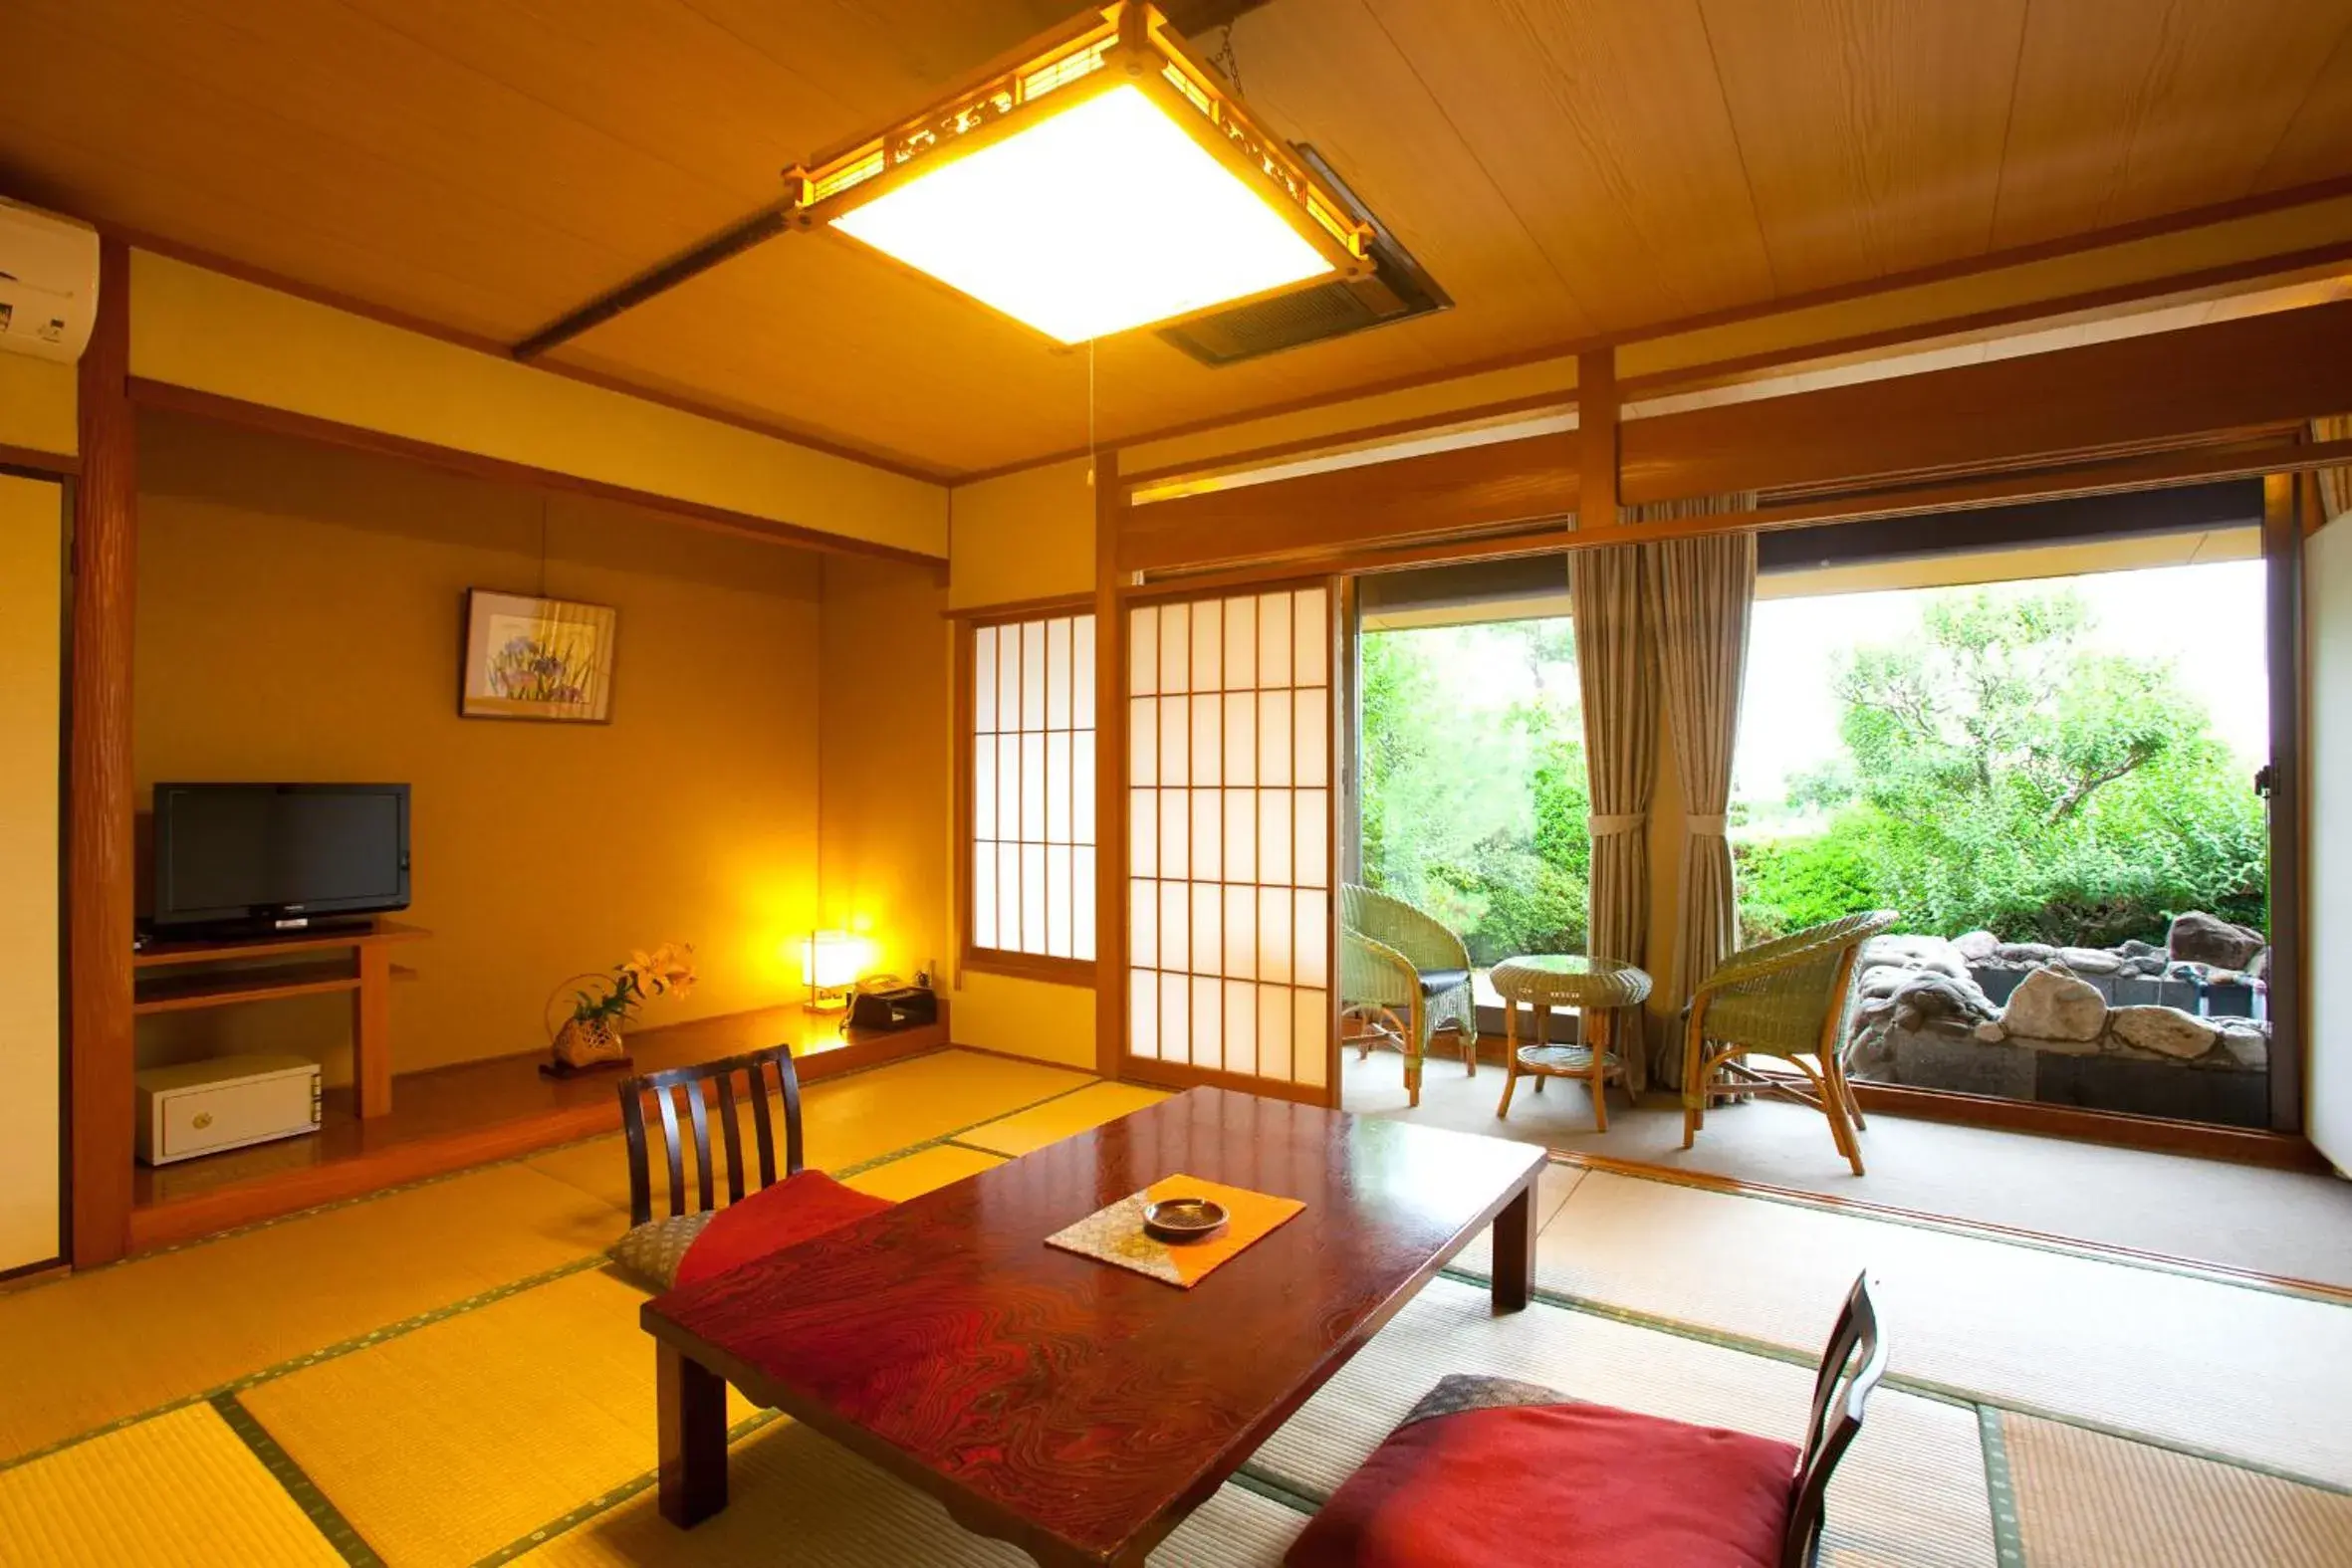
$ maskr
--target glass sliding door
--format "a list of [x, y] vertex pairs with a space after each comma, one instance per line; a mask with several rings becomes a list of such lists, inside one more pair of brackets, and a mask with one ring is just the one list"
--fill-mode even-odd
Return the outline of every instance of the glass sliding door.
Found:
[[1250, 1080], [1242, 1086], [1328, 1102], [1334, 1080], [1334, 592], [1330, 582], [1136, 604], [1127, 610], [1127, 960], [1126, 1054], [1134, 1071], [1172, 1081]]

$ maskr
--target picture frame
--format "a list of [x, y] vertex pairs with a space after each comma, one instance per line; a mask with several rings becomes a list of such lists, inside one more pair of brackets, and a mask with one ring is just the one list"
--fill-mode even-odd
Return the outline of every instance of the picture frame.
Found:
[[609, 724], [617, 616], [615, 607], [470, 587], [465, 596], [459, 678], [460, 718], [513, 719], [563, 723]]

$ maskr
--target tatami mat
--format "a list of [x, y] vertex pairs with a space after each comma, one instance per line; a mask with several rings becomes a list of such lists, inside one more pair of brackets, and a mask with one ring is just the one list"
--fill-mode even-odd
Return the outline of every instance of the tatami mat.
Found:
[[[655, 1455], [654, 1356], [637, 1316], [644, 1292], [601, 1269], [569, 1276], [254, 1388], [242, 1396], [244, 1405], [392, 1568], [431, 1568], [469, 1563], [648, 1469]], [[731, 1393], [731, 1422], [755, 1413]]]
[[957, 1141], [1014, 1157], [1150, 1106], [1168, 1097], [1165, 1092], [1139, 1086], [1107, 1082], [1094, 1084], [1044, 1104], [961, 1134]]
[[1566, 1294], [1812, 1353], [1855, 1274], [1868, 1268], [1896, 1374], [1981, 1395], [1991, 1403], [2061, 1417], [2345, 1485], [2352, 1478], [2352, 1307], [2022, 1245], [1596, 1172], [1587, 1176], [1539, 1239], [1538, 1282]]
[[[968, 1051], [948, 1050], [815, 1084], [803, 1091], [805, 1165], [836, 1173], [973, 1127], [1092, 1083], [1086, 1074]], [[628, 1201], [627, 1167], [622, 1141], [617, 1134], [547, 1152], [528, 1161], [533, 1169], [573, 1185], [625, 1212]], [[755, 1147], [746, 1110], [743, 1145], [749, 1160]], [[685, 1145], [688, 1181], [693, 1182], [691, 1138]], [[712, 1128], [714, 1147], [722, 1141], [718, 1128]], [[726, 1190], [721, 1180], [715, 1187], [722, 1201]]]
[[846, 1186], [899, 1203], [1005, 1163], [1002, 1157], [952, 1145], [940, 1145], [869, 1168], [847, 1179]]
[[[1586, 1174], [1582, 1168], [1558, 1161], [1546, 1166], [1538, 1180], [1535, 1220], [1538, 1232], [1552, 1221]], [[1484, 1274], [1491, 1269], [1493, 1233], [1491, 1228], [1470, 1242], [1450, 1265], [1462, 1270]]]
[[0, 1472], [0, 1564], [12, 1568], [340, 1568], [344, 1560], [217, 1412], [197, 1404]]
[[2352, 1563], [2352, 1495], [2323, 1490], [2030, 1417], [2004, 1414], [2001, 1425], [2021, 1543], [2030, 1568], [2339, 1568]]
[[[1486, 1373], [1544, 1385], [1570, 1395], [1676, 1419], [1801, 1442], [1811, 1394], [1812, 1369], [1538, 1302], [1522, 1313], [1495, 1315], [1488, 1290], [1442, 1278], [1433, 1282], [1251, 1459], [1250, 1467], [1291, 1490], [1320, 1500], [1337, 1487], [1440, 1376], [1450, 1372]], [[1871, 1404], [1866, 1427], [1834, 1478], [1828, 1504], [1827, 1556], [1846, 1564], [1982, 1568], [1996, 1559], [1983, 1456], [1975, 1410], [1884, 1389]], [[1823, 1335], [1838, 1303], [1822, 1302]]]
[[[731, 1456], [731, 1501], [725, 1510], [687, 1533], [661, 1520], [651, 1490], [553, 1539], [518, 1560], [532, 1568], [1027, 1568], [1032, 1559], [1009, 1545], [971, 1535], [950, 1521], [939, 1504], [805, 1428], [779, 1422], [738, 1443]], [[1227, 1485], [1174, 1532], [1149, 1560], [1157, 1568], [1273, 1568], [1304, 1522], [1302, 1515], [1234, 1485]]]
[[571, 1187], [519, 1166], [502, 1166], [93, 1271], [0, 1298], [0, 1461], [242, 1376], [593, 1253], [620, 1233], [624, 1217]]

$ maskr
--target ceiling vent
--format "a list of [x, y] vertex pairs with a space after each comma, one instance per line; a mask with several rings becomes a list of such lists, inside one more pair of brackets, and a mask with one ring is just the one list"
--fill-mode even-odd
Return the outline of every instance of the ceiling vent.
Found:
[[1453, 302], [1310, 145], [1299, 144], [1297, 154], [1341, 200], [1349, 214], [1371, 226], [1373, 274], [1355, 280], [1340, 279], [1201, 316], [1161, 330], [1159, 336], [1206, 365], [1218, 367], [1450, 308]]

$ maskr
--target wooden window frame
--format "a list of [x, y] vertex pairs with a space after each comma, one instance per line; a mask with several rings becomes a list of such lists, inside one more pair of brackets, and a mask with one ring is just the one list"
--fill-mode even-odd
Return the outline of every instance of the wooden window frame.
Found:
[[[1066, 617], [1096, 617], [1096, 638], [1102, 635], [1094, 596], [1083, 594], [1014, 603], [952, 613], [956, 628], [954, 640], [954, 891], [959, 973], [980, 973], [1091, 989], [1097, 982], [1100, 939], [1096, 936], [1097, 958], [1083, 959], [1025, 953], [976, 945], [973, 939], [974, 763], [976, 718], [974, 688], [976, 633], [982, 629]], [[1096, 738], [1096, 778], [1102, 767], [1098, 698], [1096, 713], [1088, 715]], [[1106, 829], [1097, 812], [1094, 849], [1098, 858]]]

